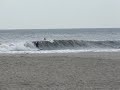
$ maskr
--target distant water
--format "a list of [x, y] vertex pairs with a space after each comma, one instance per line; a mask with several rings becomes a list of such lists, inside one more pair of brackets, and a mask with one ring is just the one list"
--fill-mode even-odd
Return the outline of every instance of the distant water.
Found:
[[120, 29], [116, 29], [112, 28], [110, 29], [106, 29], [102, 28], [104, 29], [59, 29], [33, 30], [1, 30], [0, 33], [0, 53], [60, 53], [79, 52], [112, 52], [116, 51], [116, 52], [120, 51]]

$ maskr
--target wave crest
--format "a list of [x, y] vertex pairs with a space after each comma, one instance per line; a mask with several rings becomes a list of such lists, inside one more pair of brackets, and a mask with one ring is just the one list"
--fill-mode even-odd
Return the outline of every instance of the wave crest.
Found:
[[31, 42], [36, 46], [34, 47], [45, 50], [49, 50], [62, 49], [77, 49], [92, 48], [110, 48], [119, 49], [120, 47], [120, 41], [90, 41], [76, 40], [53, 40], [52, 42], [50, 41], [35, 41]]

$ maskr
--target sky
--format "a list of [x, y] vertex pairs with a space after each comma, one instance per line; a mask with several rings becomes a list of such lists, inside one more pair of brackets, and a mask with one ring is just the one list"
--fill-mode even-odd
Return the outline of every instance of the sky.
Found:
[[39, 29], [60, 28], [120, 28], [120, 0], [0, 0], [0, 29]]

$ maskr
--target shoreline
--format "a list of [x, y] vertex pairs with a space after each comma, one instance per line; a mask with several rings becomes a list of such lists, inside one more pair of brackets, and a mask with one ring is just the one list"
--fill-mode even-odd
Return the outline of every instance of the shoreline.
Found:
[[111, 56], [109, 57], [115, 56], [120, 57], [120, 52], [78, 52], [74, 53], [0, 53], [0, 56], [17, 56], [22, 55], [29, 56], [33, 55], [31, 56], [67, 56], [71, 57], [71, 55], [74, 56], [80, 56], [78, 57], [87, 56], [95, 57], [100, 56], [104, 56], [108, 57]]

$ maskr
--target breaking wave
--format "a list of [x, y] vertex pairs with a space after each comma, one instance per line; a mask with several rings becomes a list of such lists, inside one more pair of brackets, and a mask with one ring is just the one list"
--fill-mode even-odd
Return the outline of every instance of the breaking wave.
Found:
[[119, 50], [120, 48], [120, 41], [92, 41], [76, 40], [57, 40], [47, 41], [43, 40], [45, 41], [31, 41], [19, 42], [9, 43], [11, 42], [7, 43], [1, 43], [0, 46], [0, 52], [15, 51], [31, 51], [35, 52], [33, 51], [38, 51], [38, 52], [46, 50], [50, 51], [55, 50], [64, 50], [64, 52], [68, 50], [83, 50], [81, 51], [86, 50], [84, 51], [89, 50], [87, 51], [92, 50], [104, 50], [108, 49], [106, 50], [114, 49]]
[[114, 49], [120, 49], [120, 41], [90, 41], [76, 40], [54, 40], [52, 41], [34, 41], [32, 42], [36, 48], [43, 50], [49, 50], [64, 49], [85, 49], [88, 48], [86, 49], [95, 48], [99, 48], [103, 49], [107, 48]]

